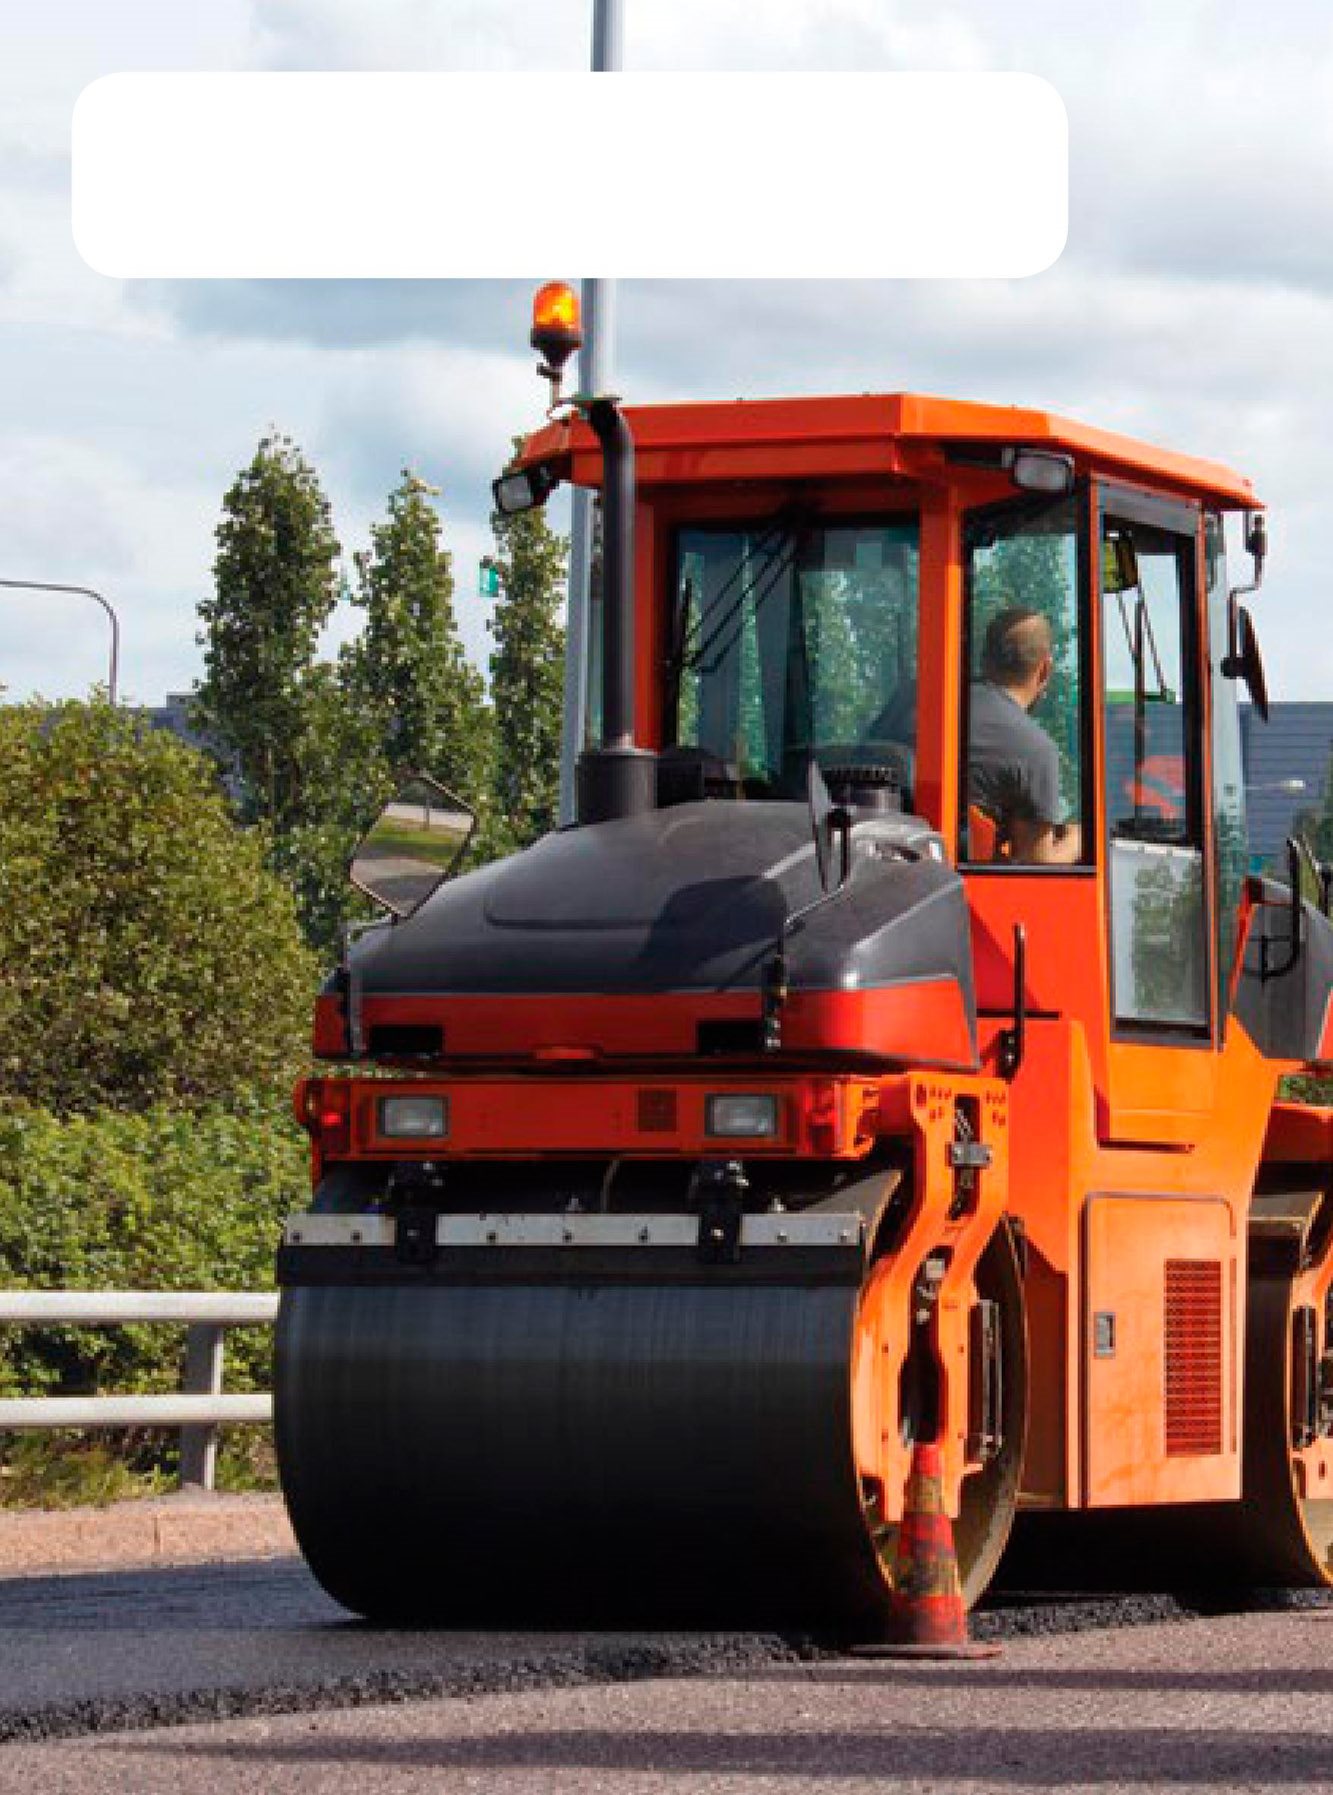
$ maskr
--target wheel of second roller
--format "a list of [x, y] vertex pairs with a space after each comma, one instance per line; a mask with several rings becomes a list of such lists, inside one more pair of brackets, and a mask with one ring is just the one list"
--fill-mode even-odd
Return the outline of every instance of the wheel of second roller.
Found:
[[1244, 1494], [1233, 1518], [1233, 1559], [1250, 1584], [1291, 1588], [1333, 1586], [1333, 1419], [1328, 1412], [1333, 1396], [1333, 1295], [1327, 1263], [1322, 1278], [1309, 1266], [1294, 1278], [1280, 1274], [1253, 1276], [1249, 1292]]
[[1225, 1593], [1252, 1588], [1333, 1588], [1333, 1196], [1321, 1171], [1310, 1177], [1308, 1168], [1274, 1168], [1263, 1179], [1252, 1206], [1246, 1313], [1242, 1497], [1239, 1503], [1216, 1504], [1194, 1516], [1199, 1584]]
[[856, 1284], [508, 1284], [441, 1287], [304, 1287], [284, 1291], [277, 1333], [276, 1434], [281, 1480], [298, 1541], [319, 1581], [349, 1610], [380, 1622], [823, 1626], [865, 1630], [879, 1623], [886, 1577], [864, 1521], [852, 1453], [849, 1365], [858, 1292]]

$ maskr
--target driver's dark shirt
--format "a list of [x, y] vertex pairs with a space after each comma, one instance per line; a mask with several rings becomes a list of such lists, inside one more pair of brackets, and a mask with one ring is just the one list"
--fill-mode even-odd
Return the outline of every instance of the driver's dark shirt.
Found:
[[1016, 820], [1054, 827], [1061, 822], [1060, 767], [1058, 750], [1049, 735], [1005, 689], [982, 679], [971, 684], [968, 724], [968, 787], [970, 800], [1004, 830]]

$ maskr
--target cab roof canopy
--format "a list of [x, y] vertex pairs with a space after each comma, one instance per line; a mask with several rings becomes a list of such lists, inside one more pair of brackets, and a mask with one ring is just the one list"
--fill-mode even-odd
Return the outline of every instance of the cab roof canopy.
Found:
[[[909, 394], [892, 394], [671, 404], [625, 408], [636, 442], [638, 483], [644, 487], [706, 482], [874, 477], [918, 478], [953, 461], [965, 463], [969, 447], [979, 453], [1012, 445], [1057, 450], [1073, 454], [1079, 473], [1093, 472], [1165, 488], [1223, 508], [1257, 507], [1251, 482], [1220, 464], [1183, 455], [1044, 411]], [[600, 451], [585, 424], [556, 422], [527, 439], [521, 463], [546, 462], [579, 485], [598, 485], [601, 475]]]

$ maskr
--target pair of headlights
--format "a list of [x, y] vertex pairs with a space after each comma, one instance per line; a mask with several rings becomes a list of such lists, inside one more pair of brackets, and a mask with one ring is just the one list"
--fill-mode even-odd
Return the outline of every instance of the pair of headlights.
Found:
[[[707, 1096], [705, 1106], [705, 1131], [708, 1136], [723, 1139], [763, 1139], [777, 1136], [779, 1112], [777, 1095], [769, 1093], [720, 1093]], [[378, 1109], [378, 1130], [381, 1138], [421, 1141], [446, 1139], [449, 1132], [449, 1104], [446, 1095], [394, 1095], [380, 1098]]]

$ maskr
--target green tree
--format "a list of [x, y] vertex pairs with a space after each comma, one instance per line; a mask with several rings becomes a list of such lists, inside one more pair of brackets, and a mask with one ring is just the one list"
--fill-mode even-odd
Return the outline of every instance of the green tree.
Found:
[[291, 439], [276, 433], [265, 437], [226, 495], [218, 529], [213, 592], [200, 605], [206, 674], [195, 695], [200, 722], [239, 782], [242, 814], [249, 820], [264, 820], [280, 832], [310, 808], [308, 756], [312, 732], [309, 679], [318, 639], [338, 600], [338, 547], [328, 503], [315, 473]]
[[562, 726], [565, 630], [559, 616], [565, 593], [567, 540], [552, 530], [541, 507], [513, 517], [495, 513], [491, 518], [501, 598], [488, 627], [496, 643], [489, 665], [496, 743], [494, 791], [499, 825], [516, 847], [525, 846], [557, 825]]
[[298, 930], [290, 894], [265, 864], [266, 835], [238, 827], [208, 759], [127, 712], [99, 703], [13, 706], [0, 709], [0, 1098], [38, 1104], [60, 1114], [169, 1101], [194, 1107], [285, 1082], [304, 1057], [315, 969]]
[[356, 557], [357, 585], [353, 600], [365, 611], [364, 627], [348, 654], [348, 689], [352, 700], [371, 726], [381, 759], [393, 772], [420, 771], [438, 778], [475, 806], [483, 804], [490, 772], [490, 719], [481, 675], [467, 662], [454, 615], [451, 557], [443, 546], [434, 490], [407, 469], [389, 498], [386, 519], [372, 527], [372, 547]]
[[270, 862], [293, 892], [307, 941], [325, 962], [335, 954], [344, 924], [368, 913], [368, 906], [347, 880], [347, 866], [358, 839], [394, 786], [394, 772], [382, 751], [374, 720], [357, 700], [351, 650], [344, 650], [338, 661], [314, 663], [305, 678], [304, 737], [298, 754], [304, 777], [300, 807], [271, 845]]

